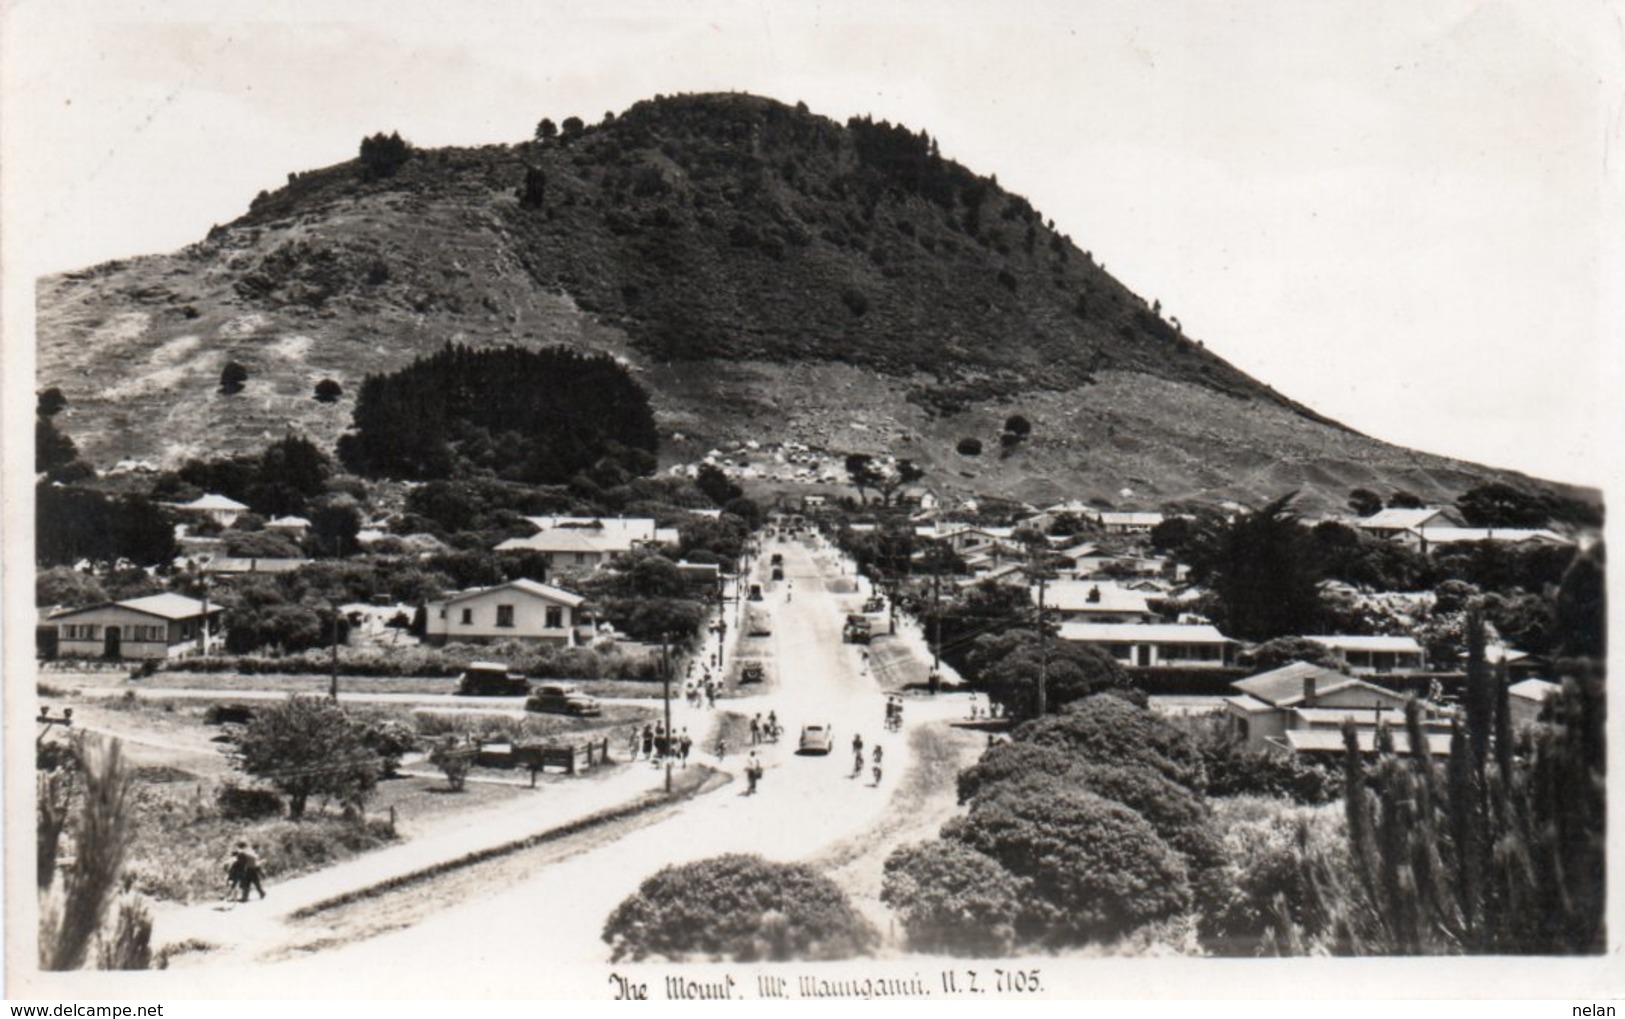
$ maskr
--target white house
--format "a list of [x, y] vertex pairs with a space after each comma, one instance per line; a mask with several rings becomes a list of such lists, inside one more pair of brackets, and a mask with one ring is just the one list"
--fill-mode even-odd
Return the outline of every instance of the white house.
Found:
[[1561, 689], [1560, 685], [1546, 680], [1531, 678], [1508, 686], [1508, 704], [1511, 722], [1514, 729], [1522, 728], [1537, 721], [1547, 700]]
[[184, 513], [212, 518], [222, 527], [231, 528], [239, 515], [250, 510], [248, 506], [222, 495], [211, 493], [200, 497], [188, 503], [178, 504], [170, 504], [173, 508]]
[[1108, 533], [1123, 534], [1148, 533], [1164, 521], [1164, 513], [1152, 511], [1099, 511], [1094, 514], [1094, 520]]
[[1354, 525], [1370, 533], [1386, 537], [1394, 537], [1407, 532], [1442, 527], [1461, 527], [1465, 523], [1457, 511], [1449, 507], [1424, 507], [1420, 508], [1392, 508], [1382, 510], [1368, 517], [1355, 520]]
[[1415, 529], [1394, 535], [1394, 540], [1402, 542], [1417, 551], [1427, 554], [1440, 548], [1462, 543], [1487, 542], [1519, 547], [1573, 545], [1572, 541], [1552, 531], [1545, 529], [1444, 527], [1428, 527]]
[[496, 546], [495, 551], [524, 551], [540, 553], [551, 571], [562, 569], [596, 569], [627, 550], [616, 543], [602, 541], [598, 536], [569, 530], [543, 531], [525, 538], [507, 539]]
[[1331, 649], [1339, 660], [1357, 674], [1376, 675], [1421, 672], [1426, 666], [1424, 650], [1412, 636], [1372, 635], [1307, 635], [1306, 638]]
[[[1154, 623], [1160, 618], [1147, 606], [1147, 595], [1143, 592], [1105, 583], [1060, 581], [1045, 585], [1044, 598], [1047, 613], [1051, 609], [1062, 622], [1081, 621], [1104, 623]], [[1031, 588], [1034, 604], [1038, 599], [1038, 589], [1036, 585]]]
[[1150, 668], [1171, 667], [1219, 668], [1228, 664], [1235, 642], [1210, 625], [1135, 624], [1082, 622], [1064, 622], [1059, 625], [1059, 635], [1062, 640], [1099, 645], [1125, 665]]
[[496, 546], [497, 551], [518, 550], [540, 552], [546, 555], [551, 566], [558, 568], [596, 567], [635, 548], [675, 545], [680, 539], [676, 528], [659, 528], [652, 518], [603, 518], [544, 516], [526, 518], [539, 531], [530, 537], [509, 539]]
[[529, 579], [519, 579], [495, 586], [468, 590], [427, 605], [425, 636], [429, 643], [439, 646], [450, 642], [483, 643], [505, 640], [526, 640], [577, 647], [575, 631], [577, 609], [586, 601], [582, 596]]
[[52, 616], [49, 621], [57, 629], [57, 656], [64, 657], [97, 658], [132, 660], [160, 660], [202, 650], [205, 636], [211, 649], [218, 645], [222, 606], [173, 593], [164, 593], [67, 611]]

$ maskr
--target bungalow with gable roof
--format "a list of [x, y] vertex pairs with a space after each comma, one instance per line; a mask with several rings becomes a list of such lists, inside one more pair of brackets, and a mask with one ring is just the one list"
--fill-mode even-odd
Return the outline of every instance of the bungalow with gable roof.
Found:
[[1538, 546], [1561, 547], [1575, 544], [1571, 540], [1547, 529], [1444, 527], [1420, 528], [1394, 535], [1394, 539], [1423, 554], [1429, 554], [1441, 548], [1464, 543], [1487, 542], [1523, 548]]
[[224, 528], [230, 528], [239, 516], [250, 509], [247, 505], [220, 494], [208, 493], [188, 503], [170, 504], [175, 510], [187, 514], [211, 518]]
[[1384, 537], [1397, 537], [1412, 531], [1419, 531], [1436, 527], [1461, 527], [1466, 523], [1457, 511], [1450, 507], [1425, 507], [1421, 508], [1391, 508], [1382, 510], [1370, 516], [1353, 520], [1353, 525], [1369, 533]]
[[[1347, 720], [1369, 736], [1382, 721], [1395, 726], [1403, 724], [1406, 695], [1330, 669], [1300, 661], [1232, 683], [1237, 693], [1225, 699], [1225, 712], [1248, 748], [1320, 752], [1331, 736], [1341, 748], [1341, 729]], [[1406, 741], [1402, 738], [1395, 740], [1396, 746]]]
[[1543, 679], [1532, 678], [1510, 685], [1507, 689], [1511, 725], [1515, 731], [1538, 721], [1547, 700], [1562, 689], [1560, 685]]
[[1164, 521], [1164, 513], [1153, 511], [1097, 511], [1092, 518], [1109, 534], [1139, 534], [1148, 533]]
[[1059, 637], [1064, 640], [1098, 645], [1126, 666], [1148, 668], [1221, 668], [1228, 665], [1235, 642], [1210, 625], [1100, 623], [1095, 622], [1061, 622], [1059, 626]]
[[426, 642], [439, 646], [450, 642], [481, 643], [508, 640], [534, 641], [571, 647], [578, 646], [575, 630], [577, 610], [587, 601], [583, 596], [529, 579], [518, 579], [490, 587], [470, 589], [427, 605], [425, 635]]
[[206, 649], [213, 648], [221, 633], [222, 606], [173, 593], [160, 594], [65, 611], [48, 618], [57, 631], [56, 653], [60, 657], [97, 658], [120, 660], [160, 660]]

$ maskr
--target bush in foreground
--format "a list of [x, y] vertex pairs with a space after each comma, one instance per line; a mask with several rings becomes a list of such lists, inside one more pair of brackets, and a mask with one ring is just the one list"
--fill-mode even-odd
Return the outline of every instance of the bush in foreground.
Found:
[[868, 953], [878, 942], [878, 932], [856, 911], [838, 885], [804, 865], [771, 862], [754, 855], [730, 854], [685, 864], [668, 866], [644, 881], [636, 893], [617, 906], [604, 925], [603, 939], [612, 946], [614, 960], [660, 957], [671, 960], [710, 959], [741, 961], [846, 959]]
[[959, 843], [941, 839], [900, 847], [885, 861], [881, 900], [896, 911], [913, 950], [976, 957], [994, 957], [1010, 954], [1016, 940], [1016, 922], [1023, 910], [1024, 882], [1012, 876], [998, 862]]

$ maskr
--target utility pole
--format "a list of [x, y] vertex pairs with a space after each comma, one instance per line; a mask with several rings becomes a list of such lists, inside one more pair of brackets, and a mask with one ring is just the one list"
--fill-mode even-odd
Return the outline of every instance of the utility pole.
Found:
[[1041, 718], [1045, 715], [1047, 707], [1046, 689], [1047, 685], [1047, 650], [1046, 643], [1047, 633], [1044, 618], [1044, 600], [1047, 578], [1046, 573], [1041, 570], [1038, 575], [1038, 630], [1039, 668], [1037, 692], [1037, 716]]
[[667, 632], [662, 634], [662, 672], [664, 697], [665, 763], [664, 790], [668, 795], [672, 792], [671, 748], [673, 741], [671, 709], [671, 676], [672, 670], [669, 644], [671, 635]]
[[338, 700], [338, 635], [340, 614], [337, 602], [333, 600], [330, 604], [332, 612], [331, 659], [330, 688], [329, 693], [331, 700], [336, 704]]

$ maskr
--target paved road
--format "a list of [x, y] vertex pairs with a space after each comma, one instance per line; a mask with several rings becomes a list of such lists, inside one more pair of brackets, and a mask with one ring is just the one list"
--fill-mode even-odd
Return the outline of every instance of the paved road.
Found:
[[[883, 735], [884, 697], [863, 667], [861, 650], [839, 640], [845, 612], [860, 596], [830, 591], [839, 581], [829, 560], [819, 560], [800, 544], [769, 543], [765, 551], [784, 553], [787, 583], [762, 585], [775, 616], [773, 636], [743, 641], [736, 653], [749, 656], [753, 643], [764, 646], [778, 666], [779, 686], [770, 696], [729, 702], [735, 711], [776, 710], [788, 733], [783, 743], [758, 748], [768, 770], [757, 795], [745, 796], [743, 780], [686, 804], [677, 815], [588, 853], [563, 861], [518, 887], [492, 890], [491, 896], [455, 905], [410, 928], [298, 960], [231, 973], [199, 967], [186, 970], [191, 986], [242, 994], [246, 985], [318, 987], [343, 994], [598, 995], [611, 969], [601, 927], [614, 906], [661, 866], [729, 852], [753, 852], [782, 861], [810, 857], [837, 841], [858, 835], [879, 819], [909, 759], [905, 734]], [[853, 779], [850, 742], [856, 732], [870, 748], [878, 738], [886, 746], [885, 776], [878, 789], [865, 777]], [[794, 754], [796, 731], [808, 721], [831, 724], [837, 749], [826, 758]], [[941, 698], [934, 704], [910, 703], [909, 725], [963, 709], [957, 698]], [[675, 723], [703, 732], [706, 713], [679, 706]], [[732, 753], [726, 764], [737, 769], [744, 754]]]

